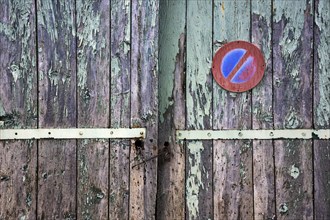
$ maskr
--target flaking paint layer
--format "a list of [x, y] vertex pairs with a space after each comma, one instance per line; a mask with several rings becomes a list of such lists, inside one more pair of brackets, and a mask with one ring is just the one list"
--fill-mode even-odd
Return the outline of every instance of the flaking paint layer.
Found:
[[316, 108], [316, 117], [317, 115], [316, 122], [317, 126], [322, 127], [329, 127], [330, 125], [330, 64], [330, 55], [329, 51], [330, 47], [330, 34], [329, 30], [330, 26], [329, 21], [330, 17], [329, 14], [330, 8], [330, 4], [326, 1], [321, 0], [318, 4], [318, 12], [315, 16], [315, 21], [316, 25], [320, 32], [320, 37], [318, 46], [316, 44], [317, 50], [317, 55], [316, 59], [318, 59], [318, 66], [315, 68], [318, 68], [318, 74], [319, 95], [320, 99]]
[[[87, 60], [98, 55], [98, 56], [102, 57], [102, 50], [105, 46], [106, 41], [102, 35], [100, 39], [96, 36], [100, 33], [100, 11], [93, 10], [93, 1], [88, 0], [86, 1], [76, 1], [77, 13], [77, 21], [78, 29], [77, 33], [78, 41], [77, 45], [78, 49], [78, 55], [77, 53], [78, 60], [77, 77], [78, 83], [78, 87], [82, 88], [87, 87], [86, 82], [87, 84], [88, 64]], [[83, 29], [78, 27], [83, 26]], [[85, 52], [90, 51], [90, 54]]]
[[189, 155], [189, 156], [188, 160], [190, 168], [189, 172], [187, 176], [186, 185], [186, 193], [187, 205], [190, 216], [190, 219], [198, 218], [199, 210], [199, 194], [200, 188], [204, 188], [204, 183], [202, 182], [201, 155], [202, 152], [204, 148], [203, 147], [202, 142], [191, 142], [188, 147]]
[[[176, 66], [176, 56], [179, 52], [180, 48], [179, 47], [180, 35], [185, 32], [185, 16], [176, 16], [180, 13], [180, 9], [184, 7], [186, 1], [174, 1], [166, 0], [163, 2], [161, 2], [160, 6], [165, 8], [160, 8], [160, 21], [172, 21], [170, 22], [160, 22], [159, 47], [159, 111], [160, 123], [164, 123], [164, 115], [168, 108], [174, 104], [173, 101], [174, 77], [174, 73]], [[171, 10], [166, 10], [165, 7], [172, 7]], [[169, 4], [176, 5], [174, 6], [169, 6]]]
[[[278, 3], [274, 9], [274, 22], [280, 22], [283, 20], [291, 25], [285, 25], [279, 44], [281, 46], [281, 50], [282, 56], [285, 60], [289, 60], [300, 54], [301, 40], [302, 33], [304, 28], [305, 20], [305, 12], [308, 4], [312, 4], [310, 2], [307, 4], [303, 4], [299, 1], [284, 1], [286, 2], [281, 1], [281, 3]], [[286, 68], [286, 74], [290, 74], [288, 75], [295, 80], [292, 80], [293, 84], [293, 88], [297, 89], [301, 86], [300, 65], [291, 65]]]

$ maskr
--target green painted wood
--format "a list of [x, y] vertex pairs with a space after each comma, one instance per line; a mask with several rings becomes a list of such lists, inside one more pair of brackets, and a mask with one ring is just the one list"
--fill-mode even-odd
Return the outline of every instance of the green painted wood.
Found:
[[[210, 72], [212, 56], [212, 1], [187, 1], [187, 47], [186, 102], [187, 129], [210, 129], [212, 122], [212, 76]], [[187, 142], [186, 157], [186, 219], [208, 219], [213, 217], [212, 190], [212, 141], [199, 141], [195, 142]]]
[[[273, 15], [273, 56], [274, 76], [273, 80], [274, 94], [274, 115], [275, 129], [287, 129], [312, 128], [312, 71], [312, 47], [313, 33], [312, 27], [313, 21], [312, 17], [313, 9], [311, 1], [302, 2], [300, 1], [274, 1]], [[313, 219], [313, 185], [312, 141], [308, 140], [303, 141], [299, 140], [279, 140], [274, 142], [275, 146], [276, 186], [276, 205], [277, 219]]]
[[[76, 127], [76, 45], [75, 10], [75, 4], [71, 1], [65, 1], [55, 2], [48, 0], [44, 1], [38, 0], [37, 5], [38, 54], [39, 88], [39, 128], [56, 127]], [[38, 167], [38, 214], [37, 219], [55, 219], [76, 218], [76, 141], [72, 140], [65, 141], [59, 140], [44, 140], [39, 142]]]
[[[329, 13], [330, 9], [330, 2], [321, 0], [315, 1], [315, 3], [314, 49], [314, 112], [314, 125], [315, 129], [330, 128], [330, 70], [329, 56], [330, 44], [330, 28], [329, 23], [330, 17]], [[314, 143], [314, 214], [315, 219], [330, 219], [330, 174], [328, 170], [330, 166], [330, 140], [315, 140]]]
[[186, 33], [185, 29], [186, 21], [185, 17], [186, 5], [186, 1], [176, 1], [166, 0], [160, 2], [159, 64], [159, 143], [158, 162], [157, 215], [157, 219], [185, 219], [185, 152], [183, 142], [177, 143], [175, 133], [176, 129], [185, 129], [185, 91], [184, 87], [185, 81], [185, 45]]
[[155, 0], [143, 1], [133, 0], [131, 10], [132, 21], [131, 26], [131, 123], [131, 127], [145, 127], [147, 132], [145, 141], [133, 141], [130, 154], [130, 192], [129, 219], [155, 219], [157, 182], [157, 160], [156, 156], [158, 152], [158, 28], [159, 1]]
[[[251, 141], [214, 141], [214, 152], [213, 156], [214, 160], [213, 168], [214, 176], [214, 219], [226, 219], [230, 218], [237, 219], [253, 219], [253, 188], [252, 165], [252, 145]], [[235, 40], [250, 40], [250, 1], [220, 1], [218, 0], [214, 2], [214, 51], [224, 43]], [[231, 93], [224, 90], [214, 81], [213, 90], [213, 129], [251, 129], [251, 92], [239, 93]]]
[[[112, 0], [111, 3], [111, 127], [117, 128], [120, 127], [130, 127], [130, 50], [131, 46], [130, 33], [131, 25], [130, 21], [131, 17], [130, 10], [131, 5], [130, 1]], [[111, 142], [110, 155], [110, 219], [128, 219], [129, 203], [129, 174], [130, 168], [129, 166], [130, 140], [115, 140]]]
[[[256, 44], [261, 50], [264, 56], [266, 64], [266, 68], [264, 78], [257, 87], [252, 90], [252, 111], [253, 129], [273, 129], [272, 90], [272, 16], [271, 18], [272, 11], [271, 2], [266, 0], [251, 1], [252, 19], [252, 42]], [[254, 219], [274, 219], [276, 215], [275, 206], [275, 184], [274, 180], [275, 176], [274, 171], [273, 144], [272, 140], [262, 140], [258, 141], [253, 141], [253, 166], [254, 214]]]
[[[105, 0], [96, 2], [89, 0], [76, 0], [77, 24], [77, 77], [78, 127], [84, 127], [95, 128], [100, 127], [105, 128], [109, 127], [109, 93], [110, 81], [109, 77], [110, 67], [109, 56], [110, 50], [108, 42], [110, 37], [110, 30], [109, 26], [110, 18], [109, 12], [110, 8], [109, 1]], [[77, 194], [77, 219], [104, 219], [108, 218], [108, 192], [109, 160], [109, 141], [102, 139], [100, 140], [79, 140], [77, 143], [77, 165], [78, 170], [77, 185], [78, 189]]]
[[[0, 120], [3, 123], [0, 128], [37, 128], [37, 90], [36, 53], [35, 46], [36, 42], [35, 23], [36, 14], [34, 1], [6, 1], [0, 0], [0, 19]], [[36, 191], [37, 141], [0, 141], [0, 219], [36, 219]]]

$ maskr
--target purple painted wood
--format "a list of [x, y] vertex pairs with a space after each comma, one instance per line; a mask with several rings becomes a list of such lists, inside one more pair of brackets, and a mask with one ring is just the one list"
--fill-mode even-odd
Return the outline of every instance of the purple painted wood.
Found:
[[[48, 0], [37, 0], [38, 60], [39, 90], [39, 104], [38, 115], [40, 128], [57, 128], [76, 127], [77, 122], [76, 117], [77, 112], [76, 99], [76, 49], [75, 6], [74, 2], [70, 1], [55, 2]], [[77, 176], [76, 169], [76, 140], [39, 140], [38, 163], [38, 219], [72, 218], [76, 218], [76, 180]]]
[[[252, 160], [252, 143], [250, 140], [244, 141], [229, 141], [215, 140], [213, 157], [214, 161], [213, 165], [214, 179], [214, 219], [226, 219], [230, 218], [239, 219], [253, 219], [253, 193]], [[242, 40], [249, 41], [250, 37], [250, 1], [223, 1], [215, 0], [214, 17], [214, 51], [225, 42], [233, 41], [238, 39]], [[232, 93], [224, 90], [214, 82], [213, 91], [213, 129], [251, 129], [251, 92], [237, 93]]]
[[[109, 0], [96, 1], [84, 0], [76, 0], [77, 22], [77, 102], [78, 127], [87, 128], [105, 128], [109, 127], [109, 123], [110, 71], [110, 47], [108, 43], [110, 36], [110, 27], [109, 29], [110, 17], [109, 13], [110, 7]], [[77, 219], [107, 219], [109, 199], [108, 194], [109, 178], [109, 140], [102, 139], [98, 140], [77, 140], [77, 167], [78, 171], [77, 175]]]
[[[291, 1], [274, 1], [274, 7], [276, 10], [273, 17], [273, 62], [274, 76], [273, 80], [274, 94], [274, 115], [275, 129], [287, 129], [312, 128], [312, 58], [312, 39], [313, 41], [312, 19], [313, 7], [310, 1], [305, 2]], [[308, 140], [276, 140], [274, 143], [275, 166], [276, 172], [276, 203], [277, 219], [312, 219], [314, 210], [313, 207], [313, 186], [312, 141]]]
[[[252, 111], [253, 129], [273, 129], [272, 77], [272, 36], [271, 15], [272, 13], [271, 2], [266, 0], [252, 1], [252, 42], [259, 46], [263, 53], [266, 61], [266, 68], [264, 77], [260, 84], [252, 90]], [[274, 163], [273, 140], [255, 140], [253, 143], [253, 163], [254, 207], [254, 219], [274, 219], [276, 215], [275, 206], [275, 184], [274, 180], [275, 176], [274, 169]]]
[[157, 157], [155, 157], [158, 153], [158, 24], [159, 2], [155, 0], [145, 1], [132, 0], [131, 5], [132, 26], [131, 29], [131, 100], [131, 127], [145, 127], [147, 130], [146, 139], [132, 141], [130, 156], [130, 192], [129, 219], [155, 219], [157, 184]]
[[[130, 73], [131, 69], [130, 64], [131, 44], [131, 38], [130, 33], [131, 25], [130, 21], [131, 17], [131, 5], [130, 1], [112, 0], [111, 3], [111, 127], [117, 128], [120, 127], [124, 127], [128, 128], [130, 125]], [[130, 152], [130, 146], [131, 142], [128, 140], [112, 140], [110, 146], [110, 209], [110, 219], [128, 219], [129, 215], [129, 190], [130, 160], [129, 156]]]
[[[330, 127], [330, 69], [329, 55], [330, 45], [329, 39], [330, 39], [329, 23], [330, 15], [329, 16], [330, 5], [330, 1], [316, 0], [315, 4], [314, 48], [314, 107], [313, 111], [314, 115], [314, 125], [315, 129], [329, 129]], [[330, 219], [330, 174], [328, 170], [330, 166], [330, 140], [314, 140], [314, 199], [315, 219]]]
[[[37, 75], [35, 63], [36, 61], [36, 41], [35, 22], [36, 14], [34, 1], [6, 1], [0, 0], [0, 82], [0, 129], [5, 128], [11, 129], [20, 128], [37, 128]], [[0, 141], [0, 219], [36, 219], [36, 190], [37, 148], [37, 141], [29, 140], [25, 141]]]

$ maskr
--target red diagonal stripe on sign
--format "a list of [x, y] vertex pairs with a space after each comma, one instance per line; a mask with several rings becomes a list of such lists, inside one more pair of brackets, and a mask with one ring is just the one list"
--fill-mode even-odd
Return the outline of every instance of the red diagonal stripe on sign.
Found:
[[230, 82], [231, 81], [233, 77], [234, 77], [237, 72], [246, 61], [250, 55], [251, 53], [251, 52], [247, 50], [246, 52], [236, 65], [232, 71], [230, 73], [227, 78]]

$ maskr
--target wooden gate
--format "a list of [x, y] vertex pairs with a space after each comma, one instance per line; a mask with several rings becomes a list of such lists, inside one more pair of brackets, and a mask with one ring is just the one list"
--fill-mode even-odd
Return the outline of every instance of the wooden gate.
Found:
[[[159, 72], [159, 149], [170, 150], [171, 158], [159, 159], [158, 178], [157, 215], [161, 219], [330, 219], [329, 162], [329, 140], [214, 140], [177, 142], [174, 133], [175, 129], [203, 130], [208, 129], [222, 130], [241, 129], [269, 129], [330, 128], [330, 68], [329, 55], [330, 35], [329, 18], [330, 2], [325, 0], [307, 1], [302, 0], [282, 1], [278, 0], [206, 1], [189, 1], [160, 1]], [[225, 43], [233, 40], [242, 40], [253, 42], [263, 51], [267, 66], [264, 78], [260, 84], [251, 91], [243, 93], [231, 93], [224, 90], [214, 81], [210, 71], [215, 51]]]
[[158, 1], [90, 0], [63, 1], [41, 0], [0, 0], [0, 61], [1, 65], [0, 112], [0, 120], [5, 128], [113, 128], [144, 127], [148, 129], [147, 142], [124, 140], [81, 140], [1, 141], [0, 146], [0, 219], [127, 219], [152, 219], [155, 214], [156, 187], [157, 181], [157, 160], [151, 160], [143, 166], [134, 166], [157, 153], [157, 129], [158, 107], [157, 101], [158, 69]]
[[[330, 129], [330, 36], [329, 19], [330, 3], [325, 0], [153, 0], [77, 0], [73, 1], [31, 0], [0, 0], [0, 128], [16, 129], [25, 128], [147, 128], [146, 139], [116, 139], [28, 140], [0, 141], [0, 219], [237, 219], [330, 219], [330, 140], [226, 140], [178, 141], [175, 130], [290, 129]], [[267, 66], [263, 81], [253, 90], [242, 93], [231, 93], [224, 90], [214, 81], [211, 73], [212, 57], [219, 47], [232, 40], [243, 40], [253, 42], [263, 51]]]

